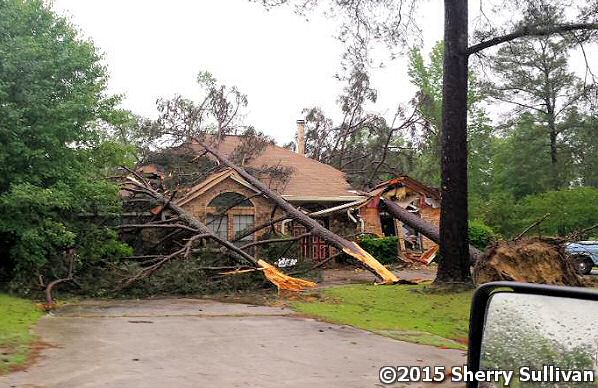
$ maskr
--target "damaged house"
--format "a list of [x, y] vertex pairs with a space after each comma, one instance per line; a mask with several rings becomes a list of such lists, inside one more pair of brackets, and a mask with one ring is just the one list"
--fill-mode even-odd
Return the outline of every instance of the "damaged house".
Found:
[[[291, 204], [334, 233], [352, 240], [363, 233], [380, 237], [397, 236], [399, 243], [399, 254], [404, 259], [431, 261], [437, 249], [436, 244], [380, 209], [379, 202], [380, 197], [390, 200], [414, 214], [435, 225], [439, 225], [440, 201], [439, 192], [407, 176], [403, 176], [381, 183], [368, 192], [355, 191], [347, 181], [343, 171], [304, 156], [304, 147], [298, 147], [298, 153], [269, 143], [265, 148], [252, 157], [241, 162], [244, 168], [252, 170], [257, 178]], [[315, 235], [300, 237], [308, 234], [306, 228], [296, 221], [282, 217], [284, 213], [275, 203], [233, 169], [224, 167], [193, 186], [185, 188], [184, 193], [175, 203], [201, 221], [219, 237], [241, 246], [267, 237], [274, 228], [277, 233], [299, 238], [299, 257], [319, 262], [338, 252], [320, 237]], [[226, 135], [221, 138], [217, 146], [218, 152], [229, 158], [242, 144], [242, 137], [233, 135]], [[279, 220], [270, 227], [239, 237], [240, 233], [274, 220]], [[147, 165], [142, 167], [143, 173], [160, 174], [159, 166]], [[204, 151], [200, 145], [191, 143], [192, 152], [198, 155]]]
[[[274, 145], [267, 145], [265, 149], [247, 162], [244, 167], [264, 171], [270, 168], [286, 171], [286, 174], [273, 174], [265, 173], [257, 177], [294, 206], [318, 220], [321, 225], [338, 234], [356, 234], [358, 219], [349, 212], [356, 201], [363, 201], [364, 197], [351, 188], [342, 172], [330, 166], [309, 158], [302, 154]], [[177, 200], [177, 204], [204, 222], [211, 230], [224, 239], [233, 240], [238, 233], [281, 216], [283, 212], [269, 199], [232, 169], [227, 168], [212, 175], [189, 189], [183, 197]], [[316, 260], [323, 260], [331, 254], [329, 245], [318, 236], [310, 236], [301, 240], [300, 256]], [[287, 235], [298, 236], [307, 232], [303, 226], [289, 219], [280, 221], [273, 226], [280, 233]], [[217, 148], [225, 156], [231, 155], [240, 142], [240, 137], [229, 135], [223, 137]], [[270, 229], [263, 229], [258, 232], [244, 237], [237, 243], [244, 244], [261, 238]], [[346, 211], [328, 211], [332, 209], [342, 209], [346, 207]]]
[[399, 246], [399, 254], [402, 259], [409, 261], [421, 261], [428, 263], [432, 261], [438, 249], [438, 245], [431, 240], [381, 209], [380, 198], [391, 201], [418, 217], [431, 224], [439, 226], [440, 222], [440, 190], [430, 187], [408, 176], [401, 176], [379, 184], [367, 193], [370, 198], [360, 209], [360, 213], [365, 225], [364, 232], [381, 237], [397, 236]]

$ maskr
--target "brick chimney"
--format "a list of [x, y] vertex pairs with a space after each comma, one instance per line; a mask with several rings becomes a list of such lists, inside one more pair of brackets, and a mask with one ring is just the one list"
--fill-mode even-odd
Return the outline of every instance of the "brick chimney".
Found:
[[297, 153], [303, 155], [305, 155], [305, 120], [301, 119], [300, 119], [296, 121], [297, 125]]

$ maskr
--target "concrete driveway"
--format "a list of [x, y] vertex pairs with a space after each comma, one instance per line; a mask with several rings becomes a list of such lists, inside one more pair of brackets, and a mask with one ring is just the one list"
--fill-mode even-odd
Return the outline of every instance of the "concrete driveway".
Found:
[[365, 387], [382, 386], [378, 381], [378, 369], [384, 365], [463, 365], [466, 357], [462, 351], [445, 350], [397, 341], [350, 327], [325, 323], [299, 316], [287, 309], [191, 299], [162, 299], [158, 300], [91, 302], [64, 308], [52, 316], [43, 317], [35, 330], [49, 346], [43, 350], [38, 360], [26, 370], [0, 377], [0, 387], [304, 387]]

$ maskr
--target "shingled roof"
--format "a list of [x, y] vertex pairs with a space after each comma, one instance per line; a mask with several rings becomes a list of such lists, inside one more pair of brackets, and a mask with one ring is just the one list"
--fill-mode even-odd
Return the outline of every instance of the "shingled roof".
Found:
[[[279, 166], [292, 168], [290, 175], [284, 185], [276, 187], [277, 191], [286, 199], [292, 201], [351, 201], [361, 198], [349, 185], [343, 172], [332, 167], [294, 152], [285, 148], [274, 145], [268, 145], [261, 153], [250, 160], [245, 167], [258, 168]], [[239, 136], [228, 135], [223, 138], [216, 148], [225, 156], [230, 156], [241, 141]], [[193, 146], [198, 152], [202, 151], [201, 145], [194, 144]]]

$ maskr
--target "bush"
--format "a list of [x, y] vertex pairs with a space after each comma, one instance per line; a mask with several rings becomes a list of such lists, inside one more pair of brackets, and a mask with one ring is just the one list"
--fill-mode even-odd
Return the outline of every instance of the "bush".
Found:
[[398, 238], [394, 236], [380, 238], [365, 236], [360, 239], [359, 243], [361, 247], [377, 259], [382, 264], [386, 265], [396, 263], [397, 261]]
[[479, 249], [483, 250], [489, 245], [497, 240], [497, 235], [491, 227], [487, 225], [480, 221], [474, 221], [469, 221], [469, 226], [468, 231], [470, 244], [474, 246]]

